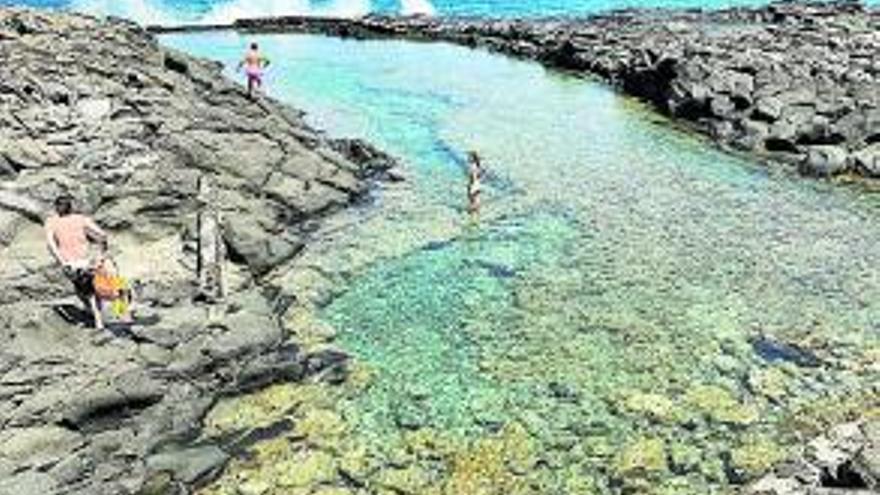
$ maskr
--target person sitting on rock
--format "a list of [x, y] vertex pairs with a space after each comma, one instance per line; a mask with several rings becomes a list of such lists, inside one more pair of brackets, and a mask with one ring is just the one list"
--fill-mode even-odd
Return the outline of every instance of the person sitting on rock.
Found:
[[108, 305], [119, 322], [133, 324], [131, 309], [132, 303], [132, 294], [127, 280], [121, 276], [118, 267], [106, 251], [95, 260], [94, 267], [93, 286], [99, 309]]
[[95, 327], [99, 330], [103, 329], [103, 322], [93, 284], [95, 264], [90, 252], [90, 243], [100, 244], [102, 251], [106, 249], [108, 236], [91, 218], [73, 212], [73, 198], [65, 193], [55, 200], [55, 214], [46, 219], [45, 226], [47, 245], [52, 255], [61, 266], [64, 274], [71, 280], [78, 297], [93, 316]]
[[270, 62], [268, 58], [263, 57], [259, 51], [258, 43], [252, 43], [249, 50], [246, 53], [243, 60], [239, 64], [238, 69], [245, 68], [245, 73], [247, 78], [248, 96], [253, 99], [253, 92], [255, 87], [262, 87], [263, 69], [269, 66]]

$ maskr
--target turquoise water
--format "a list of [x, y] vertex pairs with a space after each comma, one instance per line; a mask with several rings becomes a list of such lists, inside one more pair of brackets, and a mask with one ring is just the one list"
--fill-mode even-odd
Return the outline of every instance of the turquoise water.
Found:
[[[184, 22], [231, 22], [237, 18], [272, 15], [307, 14], [345, 16], [363, 15], [371, 12], [392, 13], [427, 13], [439, 15], [540, 16], [549, 15], [579, 15], [606, 10], [633, 7], [717, 8], [763, 4], [758, 0], [713, 0], [709, 2], [695, 0], [438, 0], [0, 0], [0, 5], [26, 5], [39, 7], [72, 9], [97, 14], [110, 14], [131, 19], [147, 24], [174, 24]], [[880, 0], [868, 0], [867, 3], [876, 5]]]
[[[337, 343], [375, 373], [370, 387], [343, 407], [358, 432], [384, 445], [400, 432], [429, 428], [472, 440], [492, 434], [506, 424], [524, 425], [540, 456], [526, 476], [544, 483], [538, 493], [569, 493], [572, 473], [585, 478], [596, 493], [616, 493], [645, 476], [668, 493], [727, 493], [754, 445], [770, 450], [754, 457], [774, 459], [787, 453], [803, 416], [830, 403], [843, 412], [850, 401], [876, 407], [880, 377], [880, 215], [878, 196], [860, 188], [807, 180], [719, 152], [697, 138], [675, 131], [652, 112], [598, 84], [546, 71], [538, 65], [449, 45], [383, 41], [359, 42], [307, 36], [258, 36], [274, 63], [268, 81], [269, 93], [309, 112], [311, 121], [335, 134], [366, 138], [405, 160], [408, 182], [378, 196], [306, 253], [301, 265], [333, 283], [314, 299], [324, 305], [319, 315], [338, 330]], [[163, 37], [165, 43], [233, 66], [249, 38], [222, 33]], [[464, 213], [464, 151], [478, 149], [488, 167], [482, 215], [473, 220]], [[660, 440], [663, 466], [630, 470], [627, 450]], [[694, 459], [672, 461], [684, 449]]]

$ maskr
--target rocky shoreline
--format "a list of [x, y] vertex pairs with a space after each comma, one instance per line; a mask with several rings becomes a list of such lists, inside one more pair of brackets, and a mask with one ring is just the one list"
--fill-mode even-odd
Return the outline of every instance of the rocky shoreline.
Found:
[[648, 101], [663, 113], [707, 136], [720, 145], [766, 159], [794, 164], [805, 175], [825, 177], [844, 174], [880, 178], [880, 67], [877, 56], [880, 51], [880, 12], [853, 1], [826, 3], [779, 3], [757, 8], [738, 8], [720, 11], [657, 11], [627, 10], [578, 19], [498, 20], [474, 18], [370, 17], [359, 19], [333, 19], [290, 17], [239, 20], [231, 26], [196, 26], [152, 29], [159, 32], [230, 28], [248, 32], [297, 32], [361, 38], [394, 38], [452, 42], [538, 61], [546, 66], [600, 78], [630, 95]]
[[[0, 170], [0, 396], [0, 494], [183, 494], [212, 479], [228, 462], [264, 439], [287, 443], [286, 435], [303, 435], [309, 441], [342, 435], [335, 417], [318, 408], [294, 426], [288, 418], [256, 427], [247, 420], [206, 439], [202, 428], [206, 413], [220, 397], [240, 394], [279, 381], [314, 384], [359, 382], [349, 378], [345, 354], [328, 345], [296, 345], [301, 327], [285, 317], [301, 298], [291, 284], [273, 285], [275, 275], [286, 270], [324, 218], [366, 197], [372, 179], [388, 176], [394, 160], [363, 142], [330, 139], [307, 126], [298, 112], [265, 98], [249, 102], [242, 88], [222, 78], [219, 65], [162, 48], [138, 26], [119, 21], [0, 8]], [[80, 206], [112, 231], [113, 250], [124, 269], [139, 282], [138, 294], [145, 314], [158, 321], [113, 334], [97, 333], [78, 325], [68, 284], [49, 261], [40, 224], [48, 202], [62, 190], [81, 198]], [[875, 416], [852, 423], [850, 417], [806, 445], [800, 454], [742, 490], [747, 494], [872, 493], [880, 482], [875, 453], [880, 439]], [[203, 245], [201, 218], [207, 206], [216, 206], [223, 246], [229, 254], [221, 300], [208, 304], [199, 286]], [[298, 456], [292, 463], [271, 465], [288, 478], [314, 478], [316, 493], [362, 493], [351, 480], [368, 478], [349, 464], [337, 470], [332, 461], [303, 464]], [[639, 442], [621, 457], [622, 470], [639, 479], [654, 463], [678, 465], [680, 458], [648, 455], [657, 442]], [[725, 462], [744, 471], [731, 474], [744, 479], [767, 469], [774, 459], [759, 442]], [[410, 472], [393, 465], [384, 473], [390, 493], [415, 493]], [[505, 453], [522, 432], [514, 431], [473, 454], [474, 473], [480, 473], [487, 453]], [[201, 185], [210, 178], [216, 200], [206, 205]], [[326, 466], [341, 485], [331, 487], [323, 477]], [[265, 482], [248, 493], [268, 493]], [[284, 416], [287, 401], [271, 411]], [[308, 459], [327, 460], [324, 453]]]
[[[123, 21], [16, 9], [0, 9], [0, 228], [0, 484], [1, 495], [183, 493], [219, 472], [233, 453], [259, 438], [260, 432], [243, 430], [213, 442], [198, 440], [204, 416], [218, 398], [259, 388], [276, 381], [336, 382], [344, 377], [346, 355], [331, 347], [303, 349], [289, 338], [295, 331], [280, 318], [296, 296], [262, 281], [297, 255], [324, 217], [364, 199], [372, 182], [394, 165], [394, 160], [363, 142], [331, 139], [305, 125], [300, 113], [262, 96], [251, 102], [242, 88], [221, 76], [221, 66], [160, 47], [141, 27]], [[41, 223], [53, 198], [63, 191], [76, 196], [79, 209], [94, 216], [111, 234], [111, 249], [126, 275], [135, 280], [140, 324], [101, 333], [84, 326], [69, 284], [47, 255]], [[228, 256], [219, 300], [206, 302], [199, 283], [206, 234], [200, 216], [212, 210], [221, 227], [216, 231]], [[205, 182], [212, 183], [213, 201], [203, 198]]]

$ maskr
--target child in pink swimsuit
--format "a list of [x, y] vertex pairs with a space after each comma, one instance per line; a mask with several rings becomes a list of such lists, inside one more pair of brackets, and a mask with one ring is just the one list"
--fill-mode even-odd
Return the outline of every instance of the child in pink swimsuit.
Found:
[[254, 87], [261, 87], [262, 83], [263, 69], [271, 64], [268, 59], [260, 55], [257, 43], [252, 43], [244, 58], [239, 64], [239, 70], [244, 66], [247, 79], [248, 91], [248, 96], [252, 98], [253, 96]]
[[262, 82], [262, 72], [261, 68], [251, 66], [246, 68], [246, 74], [248, 81], [249, 87], [252, 85], [261, 86]]

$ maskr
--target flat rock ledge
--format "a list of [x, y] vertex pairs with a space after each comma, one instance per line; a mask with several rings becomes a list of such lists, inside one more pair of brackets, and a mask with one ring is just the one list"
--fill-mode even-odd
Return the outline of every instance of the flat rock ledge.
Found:
[[[827, 3], [785, 2], [758, 8], [741, 8], [719, 11], [626, 10], [579, 19], [496, 20], [479, 18], [371, 17], [360, 19], [324, 19], [289, 17], [240, 20], [231, 26], [212, 27], [265, 32], [275, 31], [317, 33], [360, 38], [401, 38], [417, 40], [440, 40], [487, 49], [541, 62], [546, 66], [597, 77], [628, 94], [650, 102], [659, 110], [706, 135], [720, 145], [766, 159], [794, 164], [805, 175], [826, 177], [843, 174], [880, 178], [880, 11], [867, 8], [855, 0]], [[202, 26], [173, 30], [206, 29]]]
[[[300, 113], [262, 96], [251, 102], [242, 88], [221, 77], [221, 66], [163, 48], [140, 27], [122, 21], [16, 9], [0, 9], [0, 396], [0, 495], [186, 493], [221, 469], [249, 432], [228, 441], [200, 441], [201, 422], [207, 410], [223, 395], [241, 393], [280, 380], [343, 380], [347, 356], [331, 347], [305, 349], [295, 344], [281, 317], [295, 298], [295, 288], [272, 287], [262, 281], [297, 255], [324, 217], [363, 199], [373, 178], [380, 178], [395, 161], [363, 142], [331, 139], [305, 125]], [[47, 255], [41, 224], [50, 203], [60, 192], [68, 192], [111, 233], [111, 247], [125, 274], [134, 279], [140, 319], [133, 326], [100, 333], [83, 325], [70, 285]], [[228, 255], [228, 271], [220, 299], [210, 304], [199, 298], [200, 213], [215, 209], [221, 247]], [[213, 195], [208, 203], [200, 193], [200, 185], [210, 182]]]

